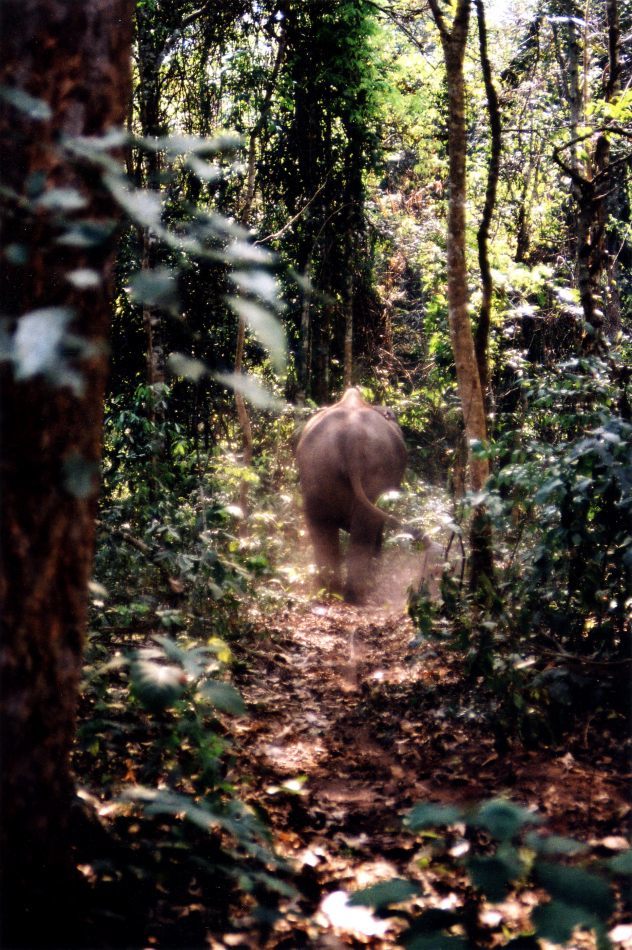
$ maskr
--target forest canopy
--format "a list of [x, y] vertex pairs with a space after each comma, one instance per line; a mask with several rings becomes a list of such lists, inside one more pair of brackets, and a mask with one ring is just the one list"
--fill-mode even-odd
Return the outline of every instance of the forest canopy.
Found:
[[[632, 597], [632, 58], [632, 6], [625, 0], [522, 0], [511, 5], [480, 0], [100, 0], [85, 7], [61, 0], [4, 0], [0, 7], [1, 281], [0, 356], [3, 515], [0, 524], [3, 917], [5, 946], [309, 946], [327, 933], [350, 934], [323, 902], [345, 880], [370, 919], [375, 946], [537, 947], [581, 938], [581, 947], [623, 946], [631, 936], [624, 882], [630, 870], [622, 787], [627, 765]], [[408, 457], [406, 475], [357, 503], [374, 522], [368, 604], [351, 607], [350, 586], [328, 591], [302, 473], [304, 520], [294, 456], [306, 420], [354, 387], [353, 405], [378, 408], [381, 427], [400, 427]], [[533, 777], [540, 767], [557, 790], [561, 757], [600, 792], [593, 812], [556, 791], [547, 798]], [[271, 759], [275, 729], [297, 748], [314, 731], [332, 759], [326, 782], [319, 757], [282, 768]], [[397, 874], [363, 877], [349, 856], [362, 849], [362, 834]], [[319, 672], [316, 650], [352, 656], [340, 677]], [[350, 532], [349, 565], [357, 542], [357, 508], [334, 525]], [[421, 851], [387, 841], [392, 818]], [[340, 696], [339, 740], [321, 724], [333, 716]], [[401, 788], [375, 777], [394, 747], [388, 766]], [[337, 806], [333, 778], [342, 767], [347, 785]], [[559, 835], [538, 831], [537, 808]]]

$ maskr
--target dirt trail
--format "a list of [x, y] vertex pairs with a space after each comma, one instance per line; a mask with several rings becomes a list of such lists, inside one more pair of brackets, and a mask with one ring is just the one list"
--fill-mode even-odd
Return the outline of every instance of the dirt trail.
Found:
[[[537, 808], [554, 831], [593, 841], [620, 834], [628, 811], [625, 778], [614, 764], [607, 737], [586, 733], [563, 750], [528, 750], [516, 745], [502, 758], [495, 749], [494, 736], [474, 698], [470, 703], [456, 655], [444, 649], [412, 650], [413, 627], [403, 613], [400, 589], [395, 603], [384, 605], [379, 590], [368, 609], [308, 600], [261, 624], [261, 638], [245, 648], [249, 667], [239, 675], [239, 685], [252, 714], [237, 727], [238, 773], [247, 772], [250, 784], [243, 792], [265, 810], [274, 829], [278, 849], [296, 866], [305, 897], [289, 910], [266, 947], [395, 947], [395, 932], [367, 912], [347, 909], [344, 893], [397, 876], [414, 876], [423, 885], [425, 906], [450, 907], [458, 898], [459, 882], [429, 876], [413, 861], [420, 843], [402, 829], [402, 817], [416, 801], [467, 802], [502, 795]], [[504, 910], [504, 921], [519, 927], [525, 921], [530, 897]]]

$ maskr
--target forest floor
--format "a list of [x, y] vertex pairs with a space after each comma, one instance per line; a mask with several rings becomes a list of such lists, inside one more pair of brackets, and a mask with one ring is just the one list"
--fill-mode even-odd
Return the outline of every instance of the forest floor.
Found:
[[[302, 892], [288, 907], [268, 938], [254, 937], [249, 922], [213, 947], [394, 947], [401, 924], [374, 916], [367, 908], [347, 906], [347, 894], [398, 876], [419, 882], [422, 896], [407, 906], [416, 914], [429, 907], [451, 909], [462, 904], [467, 894], [466, 879], [440, 861], [433, 861], [433, 839], [421, 840], [403, 828], [403, 817], [418, 802], [471, 804], [495, 797], [509, 798], [538, 812], [550, 832], [577, 837], [607, 857], [621, 849], [630, 808], [625, 761], [615, 738], [589, 720], [560, 747], [528, 748], [511, 741], [501, 753], [485, 712], [491, 698], [482, 694], [480, 684], [464, 682], [461, 656], [442, 645], [421, 649], [410, 646], [415, 632], [405, 613], [403, 593], [409, 564], [391, 551], [383, 575], [400, 577], [399, 588], [387, 603], [384, 590], [374, 590], [369, 606], [359, 607], [307, 597], [271, 618], [255, 611], [250, 641], [239, 644], [244, 660], [236, 682], [251, 711], [233, 727], [237, 759], [234, 777], [242, 776], [241, 796], [264, 812], [273, 830], [276, 850], [292, 863]], [[533, 891], [524, 890], [501, 904], [482, 907], [481, 947], [503, 946], [508, 934], [528, 931], [529, 912], [539, 899]], [[610, 932], [616, 947], [632, 947], [632, 922], [624, 913]], [[448, 851], [455, 856], [466, 843], [453, 833]], [[593, 948], [592, 938], [582, 934], [572, 946]]]
[[[230, 645], [235, 659], [233, 678], [246, 703], [248, 715], [225, 718], [232, 762], [227, 777], [241, 800], [254, 808], [271, 830], [272, 847], [290, 868], [280, 877], [297, 889], [295, 897], [281, 897], [279, 917], [262, 925], [255, 902], [236, 889], [233, 904], [220, 883], [210, 904], [187, 870], [178, 871], [186, 843], [193, 860], [208, 857], [208, 838], [185, 837], [168, 845], [169, 832], [161, 816], [141, 822], [116, 797], [127, 783], [152, 783], [152, 742], [161, 737], [159, 718], [151, 736], [116, 688], [101, 696], [101, 706], [86, 707], [82, 717], [107, 716], [98, 729], [101, 752], [77, 754], [76, 768], [109, 835], [85, 840], [82, 873], [95, 882], [89, 946], [186, 950], [337, 948], [368, 946], [377, 950], [398, 946], [403, 922], [347, 903], [352, 892], [397, 877], [417, 883], [420, 895], [401, 906], [414, 917], [429, 909], [457, 910], [474, 901], [458, 859], [477, 846], [458, 825], [424, 836], [414, 835], [403, 826], [406, 814], [417, 802], [471, 805], [500, 796], [537, 811], [547, 832], [573, 837], [591, 846], [593, 855], [608, 859], [623, 850], [630, 819], [628, 747], [597, 711], [566, 732], [563, 742], [534, 743], [531, 748], [499, 731], [494, 713], [498, 700], [480, 680], [465, 675], [462, 652], [439, 640], [416, 645], [414, 628], [406, 612], [406, 591], [425, 569], [432, 593], [438, 597], [436, 576], [443, 549], [435, 544], [432, 558], [394, 546], [388, 549], [366, 606], [358, 607], [315, 596], [308, 590], [306, 549], [293, 560], [272, 604], [262, 592], [242, 616], [243, 629]], [[525, 886], [499, 904], [481, 904], [475, 946], [490, 950], [529, 930], [529, 914], [543, 896]], [[619, 906], [609, 931], [615, 950], [632, 950], [632, 914]], [[582, 933], [569, 945], [577, 950], [594, 950], [593, 937]]]

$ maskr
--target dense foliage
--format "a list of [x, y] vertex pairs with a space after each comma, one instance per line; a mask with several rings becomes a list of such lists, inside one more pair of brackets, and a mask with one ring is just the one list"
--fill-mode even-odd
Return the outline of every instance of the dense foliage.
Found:
[[[231, 679], [237, 649], [253, 632], [252, 609], [265, 619], [305, 596], [310, 571], [291, 453], [296, 430], [314, 407], [331, 401], [350, 383], [396, 412], [410, 450], [409, 480], [396, 505], [404, 521], [430, 530], [414, 556], [441, 542], [442, 579], [438, 592], [427, 576], [408, 593], [417, 657], [446, 644], [463, 658], [463, 682], [503, 756], [514, 745], [558, 747], [576, 723], [591, 721], [625, 735], [632, 631], [632, 282], [631, 179], [632, 59], [621, 39], [632, 31], [632, 9], [612, 1], [538, 0], [490, 17], [482, 70], [472, 23], [465, 62], [467, 201], [465, 293], [475, 337], [489, 438], [469, 446], [450, 315], [446, 225], [450, 187], [450, 90], [437, 26], [450, 4], [343, 0], [235, 0], [219, 4], [174, 0], [136, 0], [133, 96], [126, 130], [63, 140], [64, 156], [121, 214], [104, 425], [102, 482], [89, 630], [74, 765], [81, 782], [112, 803], [117, 834], [133, 839], [133, 858], [110, 857], [95, 876], [131, 888], [135, 876], [166, 890], [194, 885], [209, 905], [218, 891], [242, 890], [264, 939], [294, 887], [234, 767], [228, 719], [246, 713]], [[467, 868], [475, 893], [466, 907], [410, 920], [408, 947], [453, 946], [456, 924], [475, 947], [481, 893], [495, 902], [529, 879], [550, 901], [532, 913], [538, 935], [562, 944], [576, 925], [594, 929], [603, 947], [616, 883], [629, 872], [629, 856], [603, 863], [598, 874], [564, 863], [582, 847], [526, 830], [534, 815], [504, 801], [473, 809], [412, 811], [407, 827], [424, 832], [432, 825], [463, 825], [471, 847]], [[2, 322], [0, 358], [21, 379], [41, 378], [52, 387], [82, 389], [69, 314], [60, 306]], [[2, 192], [11, 214], [63, 244], [91, 248], [106, 239], [79, 217], [83, 195], [30, 176], [27, 198]], [[468, 526], [483, 511], [493, 564], [477, 591], [467, 587]], [[386, 910], [413, 896], [408, 882], [399, 881], [357, 896], [356, 902]], [[95, 467], [73, 456], [64, 461], [68, 493], [90, 496]], [[428, 485], [441, 492], [451, 512], [442, 527], [424, 525]], [[492, 469], [483, 491], [468, 493], [468, 455]], [[9, 106], [37, 117], [38, 100], [1, 87]], [[100, 278], [84, 267], [67, 277], [82, 292]], [[2, 252], [12, 268], [26, 267], [19, 244]]]
[[[374, 397], [393, 406], [404, 427], [417, 473], [455, 492], [455, 533], [470, 504], [462, 496], [464, 455], [447, 315], [444, 225], [447, 165], [447, 101], [432, 22], [400, 4], [381, 16], [370, 3], [313, 1], [197, 10], [190, 4], [139, 3], [136, 48], [138, 79], [132, 123], [146, 145], [131, 144], [127, 163], [137, 185], [161, 191], [161, 224], [137, 216], [121, 247], [113, 355], [114, 371], [106, 421], [104, 486], [97, 577], [109, 592], [107, 611], [131, 630], [156, 624], [188, 637], [235, 636], [244, 596], [267, 589], [273, 600], [281, 547], [295, 538], [295, 492], [288, 470], [291, 425], [253, 408], [254, 463], [239, 461], [240, 430], [230, 397], [214, 372], [232, 370], [237, 346], [237, 313], [278, 356], [274, 327], [261, 308], [275, 294], [261, 278], [242, 280], [247, 309], [229, 301], [231, 253], [220, 264], [194, 253], [179, 271], [177, 242], [161, 240], [161, 229], [191, 235], [205, 214], [214, 228], [221, 212], [250, 230], [237, 235], [243, 268], [264, 259], [262, 243], [273, 249], [284, 301], [282, 320], [291, 346], [288, 373], [282, 376], [252, 338], [246, 349], [246, 365], [279, 394], [326, 400], [351, 373]], [[630, 415], [627, 371], [631, 295], [629, 142], [622, 130], [630, 108], [629, 94], [619, 94], [631, 66], [621, 50], [619, 83], [604, 93], [608, 24], [600, 5], [589, 6], [592, 32], [579, 35], [573, 3], [492, 25], [494, 67], [502, 104], [503, 138], [491, 256], [494, 284], [490, 347], [491, 443], [485, 447], [494, 471], [484, 498], [493, 523], [498, 570], [486, 613], [473, 611], [458, 575], [445, 573], [441, 603], [431, 603], [424, 588], [410, 600], [423, 642], [446, 635], [466, 654], [471, 675], [482, 673], [493, 698], [490, 712], [501, 748], [514, 734], [530, 741], [559, 739], [565, 725], [597, 706], [606, 715], [624, 711], [630, 629]], [[589, 175], [597, 135], [609, 134], [611, 180], [599, 267], [591, 273], [602, 299], [601, 325], [591, 327], [581, 301], [581, 190], [572, 176]], [[475, 62], [467, 64], [471, 246], [482, 210], [488, 154], [485, 95]], [[241, 167], [219, 153], [212, 164], [203, 164], [203, 146], [189, 136], [214, 134], [226, 126], [241, 134]], [[577, 44], [583, 45], [581, 104], [572, 85]], [[468, 260], [474, 312], [481, 301], [474, 253]], [[246, 525], [237, 503], [249, 494], [254, 507]], [[228, 238], [234, 225], [219, 226]]]

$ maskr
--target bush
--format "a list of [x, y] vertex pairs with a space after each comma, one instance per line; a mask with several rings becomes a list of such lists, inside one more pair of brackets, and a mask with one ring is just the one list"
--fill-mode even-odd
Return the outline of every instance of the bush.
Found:
[[[573, 839], [542, 833], [540, 816], [510, 801], [497, 799], [471, 808], [420, 803], [411, 810], [405, 821], [406, 827], [431, 841], [433, 857], [454, 877], [460, 868], [465, 871], [472, 889], [462, 906], [449, 910], [430, 908], [418, 916], [392, 907], [421, 894], [418, 885], [401, 879], [382, 883], [354, 894], [349, 903], [376, 907], [382, 916], [399, 916], [410, 922], [400, 941], [409, 950], [437, 950], [460, 947], [475, 950], [488, 935], [481, 919], [482, 901], [500, 903], [517, 889], [534, 888], [539, 897], [531, 916], [532, 925], [529, 931], [501, 945], [537, 950], [541, 938], [557, 944], [567, 944], [576, 928], [595, 931], [599, 950], [612, 946], [607, 934], [608, 922], [615, 908], [615, 888], [632, 875], [632, 850], [627, 850], [608, 860], [589, 859], [589, 848]], [[434, 830], [446, 826], [459, 827], [459, 845], [455, 848], [453, 838]], [[582, 866], [570, 863], [581, 856]]]

